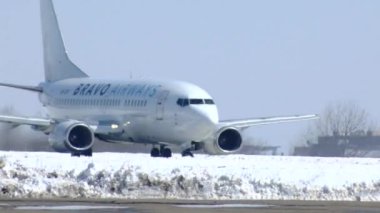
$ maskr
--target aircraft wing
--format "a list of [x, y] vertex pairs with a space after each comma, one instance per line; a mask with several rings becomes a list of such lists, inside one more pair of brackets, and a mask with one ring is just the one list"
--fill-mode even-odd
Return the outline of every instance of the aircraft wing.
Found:
[[54, 122], [53, 120], [41, 118], [35, 118], [18, 116], [14, 116], [0, 115], [0, 122], [9, 123], [15, 125], [29, 125], [41, 127], [50, 127]]
[[43, 91], [41, 87], [35, 86], [30, 86], [20, 85], [5, 83], [0, 83], [0, 86], [15, 88], [20, 89], [36, 92], [40, 92], [41, 93]]
[[310, 114], [312, 115], [300, 115], [290, 116], [274, 117], [270, 117], [254, 118], [250, 119], [230, 120], [220, 121], [219, 124], [220, 127], [230, 127], [243, 128], [247, 128], [253, 126], [269, 124], [289, 122], [306, 120], [317, 119], [319, 118], [319, 116], [315, 114]]
[[[29, 125], [34, 127], [34, 129], [44, 131], [49, 130], [49, 128], [58, 123], [57, 122], [57, 121], [51, 119], [39, 118], [26, 117], [18, 116], [14, 116], [0, 115], [0, 123], [8, 123], [15, 127], [21, 125]], [[97, 125], [89, 125], [90, 128], [97, 134], [102, 134], [117, 133], [123, 131], [119, 128], [120, 126], [118, 125], [114, 126], [114, 124], [110, 123], [109, 124]]]

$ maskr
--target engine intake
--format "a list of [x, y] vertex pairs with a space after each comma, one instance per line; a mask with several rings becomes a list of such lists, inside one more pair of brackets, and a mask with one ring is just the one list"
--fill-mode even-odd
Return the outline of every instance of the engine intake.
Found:
[[94, 143], [94, 134], [91, 128], [87, 125], [83, 123], [76, 121], [66, 121], [60, 123], [56, 125], [52, 131], [49, 136], [49, 142], [53, 149], [60, 152], [78, 152], [85, 151], [91, 149]]
[[240, 148], [242, 143], [242, 138], [240, 133], [235, 129], [226, 129], [220, 133], [217, 139], [217, 145], [218, 145], [220, 149], [227, 151], [234, 151]]
[[210, 154], [222, 154], [234, 152], [238, 151], [241, 148], [242, 144], [242, 137], [240, 133], [237, 129], [233, 128], [223, 128], [225, 129], [221, 129], [217, 132], [216, 136], [213, 141], [209, 141], [205, 142], [204, 147], [205, 151]]

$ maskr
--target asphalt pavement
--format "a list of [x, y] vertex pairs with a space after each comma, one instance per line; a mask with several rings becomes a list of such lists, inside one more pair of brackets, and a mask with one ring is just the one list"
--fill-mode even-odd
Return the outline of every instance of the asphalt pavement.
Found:
[[380, 202], [360, 202], [356, 201], [348, 202], [308, 201], [231, 201], [192, 201], [170, 200], [54, 200], [9, 200], [0, 200], [0, 213], [54, 213], [61, 212], [78, 213], [95, 213], [99, 212], [126, 213], [214, 213], [236, 212], [243, 213], [295, 213], [299, 212], [316, 213], [324, 213], [328, 212], [341, 213], [376, 213], [380, 212]]

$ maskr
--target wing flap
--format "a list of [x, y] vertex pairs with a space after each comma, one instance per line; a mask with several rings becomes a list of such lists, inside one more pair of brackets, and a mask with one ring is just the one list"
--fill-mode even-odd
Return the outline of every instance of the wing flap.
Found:
[[288, 116], [274, 117], [270, 117], [254, 118], [250, 119], [230, 120], [220, 121], [219, 123], [220, 127], [228, 127], [245, 128], [253, 126], [270, 124], [279, 123], [290, 122], [306, 120], [318, 119], [320, 117], [319, 116], [315, 114], [310, 114], [312, 115], [300, 115]]

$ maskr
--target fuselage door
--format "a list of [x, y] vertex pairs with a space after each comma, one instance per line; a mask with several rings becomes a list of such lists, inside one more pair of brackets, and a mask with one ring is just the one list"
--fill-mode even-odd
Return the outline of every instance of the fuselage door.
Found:
[[165, 103], [169, 94], [169, 91], [167, 90], [163, 90], [165, 91], [161, 91], [158, 96], [157, 102], [156, 119], [158, 120], [162, 120], [164, 119]]

